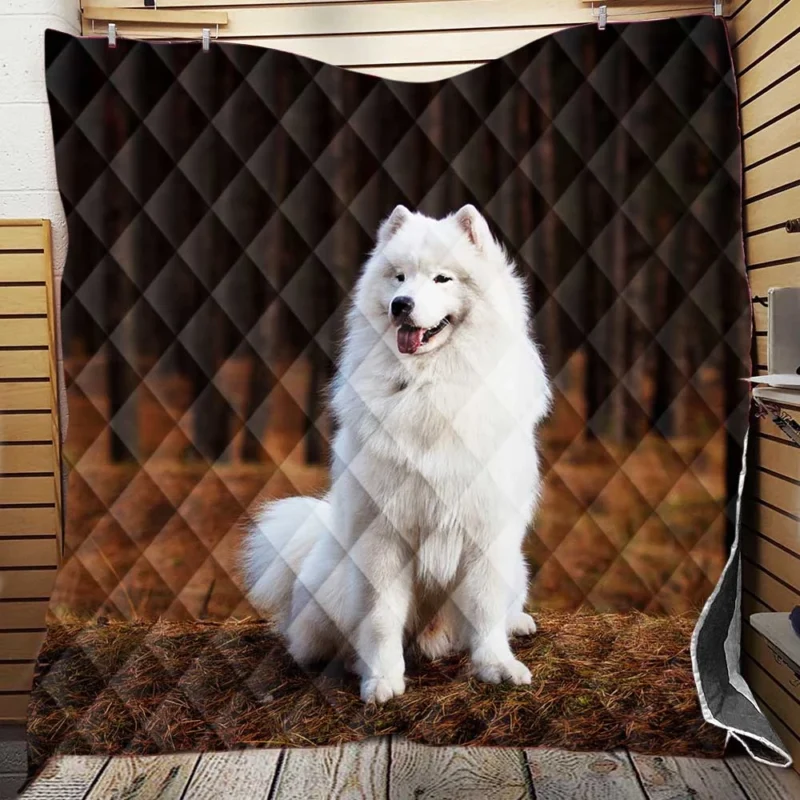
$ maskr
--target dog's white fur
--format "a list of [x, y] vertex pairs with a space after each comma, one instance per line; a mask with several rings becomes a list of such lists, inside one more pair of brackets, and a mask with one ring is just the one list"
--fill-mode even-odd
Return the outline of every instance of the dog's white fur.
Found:
[[[252, 604], [274, 615], [293, 657], [301, 664], [342, 656], [361, 677], [362, 699], [381, 703], [404, 692], [404, 644], [412, 640], [430, 658], [469, 648], [475, 676], [489, 682], [530, 683], [531, 673], [510, 651], [508, 636], [535, 632], [535, 622], [522, 610], [527, 590], [527, 568], [520, 548], [539, 496], [540, 480], [535, 431], [550, 404], [550, 391], [538, 350], [530, 337], [525, 288], [481, 215], [471, 205], [440, 221], [398, 207], [384, 223], [355, 290], [338, 376], [332, 388], [332, 409], [339, 426], [333, 445], [332, 486], [325, 499], [293, 498], [267, 505], [245, 541], [244, 566]], [[399, 353], [398, 322], [389, 311], [393, 298], [410, 296], [415, 306], [406, 323], [429, 329], [448, 317], [450, 324], [412, 354]]]

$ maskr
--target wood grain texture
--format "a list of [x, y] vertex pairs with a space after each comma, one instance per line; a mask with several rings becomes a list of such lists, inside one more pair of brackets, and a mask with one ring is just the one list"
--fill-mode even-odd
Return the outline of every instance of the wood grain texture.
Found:
[[4, 378], [34, 378], [49, 377], [49, 360], [47, 350], [40, 349], [38, 350], [12, 350], [0, 351], [0, 375]]
[[37, 221], [31, 221], [32, 224], [23, 224], [22, 222], [8, 221], [8, 224], [0, 224], [0, 250], [40, 250], [42, 246], [41, 237], [41, 223]]
[[10, 286], [0, 283], [0, 315], [9, 315], [20, 316], [46, 313], [46, 306], [45, 285]]
[[[759, 464], [764, 468], [777, 473], [795, 481], [800, 481], [800, 448], [787, 440], [785, 441], [761, 440], [759, 444], [758, 454]], [[783, 436], [778, 430], [778, 435]]]
[[749, 271], [748, 276], [752, 293], [761, 296], [766, 296], [769, 288], [787, 286], [800, 286], [800, 262], [798, 263], [778, 265]]
[[27, 719], [27, 712], [29, 700], [29, 693], [26, 691], [18, 693], [0, 696], [0, 724], [18, 724], [25, 723]]
[[176, 754], [178, 755], [113, 757], [87, 796], [87, 800], [107, 800], [112, 797], [127, 800], [180, 800], [199, 758], [197, 754]]
[[45, 631], [35, 631], [33, 632], [0, 632], [0, 661], [31, 660], [36, 660], [45, 635]]
[[31, 442], [52, 442], [52, 425], [49, 413], [24, 413], [9, 415], [0, 414], [0, 444], [8, 442], [17, 443], [21, 446]]
[[[800, 163], [798, 163], [799, 148], [792, 148], [760, 164], [755, 165], [744, 172], [744, 194], [746, 198], [756, 198], [767, 193], [780, 191], [783, 187], [787, 187], [785, 191], [790, 192], [800, 180]], [[770, 221], [765, 220], [758, 228], [752, 228], [751, 233], [769, 226], [778, 225], [782, 226], [791, 215], [790, 206], [783, 205], [774, 210]]]
[[[753, 267], [761, 264], [792, 259], [800, 261], [800, 236], [786, 232], [782, 227], [778, 229], [753, 236], [745, 239], [745, 249], [748, 267]], [[796, 158], [800, 159], [800, 151], [796, 154]], [[790, 213], [787, 208], [786, 213]]]
[[792, 733], [795, 738], [800, 735], [800, 703], [766, 672], [763, 668], [747, 655], [742, 658], [742, 673], [749, 684], [754, 694], [767, 705], [770, 709]]
[[769, 91], [772, 86], [792, 72], [800, 63], [800, 51], [797, 36], [789, 39], [781, 39], [781, 43], [762, 60], [745, 69], [740, 61], [738, 49], [733, 51], [733, 58], [736, 72], [738, 76], [737, 81], [740, 103], [744, 103], [765, 90]]
[[530, 749], [525, 751], [531, 772], [536, 800], [643, 800], [645, 796], [638, 784], [630, 758], [623, 750], [606, 753], [582, 753], [541, 749]]
[[35, 668], [35, 661], [30, 661], [29, 663], [23, 664], [18, 663], [14, 664], [4, 664], [0, 661], [0, 691], [30, 692]]
[[44, 503], [51, 504], [55, 502], [55, 482], [52, 476], [42, 477], [12, 476], [0, 477], [0, 505], [35, 504], [40, 504]]
[[793, 671], [782, 662], [777, 659], [764, 636], [757, 631], [748, 623], [742, 626], [742, 645], [745, 653], [800, 703], [800, 688], [797, 684]]
[[0, 508], [0, 536], [43, 535], [56, 534], [55, 508]]
[[201, 756], [184, 795], [184, 800], [217, 800], [224, 797], [239, 800], [255, 800], [259, 798], [267, 798], [275, 777], [281, 754], [280, 749], [269, 750], [235, 751], [223, 753], [206, 753]]
[[749, 800], [722, 759], [678, 758], [639, 755], [635, 753], [630, 753], [631, 760], [640, 778], [648, 800], [677, 800], [677, 798], [725, 798], [725, 800]]
[[25, 629], [44, 628], [48, 605], [47, 601], [18, 601], [3, 603], [0, 612], [0, 629]]
[[385, 800], [389, 763], [388, 756], [389, 740], [385, 737], [356, 744], [334, 747], [287, 750], [275, 785], [274, 800], [343, 800], [372, 798]]
[[740, 114], [742, 133], [747, 135], [757, 128], [768, 123], [795, 106], [800, 100], [800, 71], [779, 78], [775, 84], [762, 94], [756, 96], [749, 102], [741, 106]]
[[394, 737], [392, 741], [389, 800], [402, 800], [406, 798], [424, 798], [432, 800], [445, 800], [452, 797], [461, 800], [481, 800], [490, 798], [498, 800], [520, 800], [530, 797], [529, 783], [524, 756], [521, 751], [507, 748], [428, 747]]
[[800, 523], [794, 518], [767, 506], [760, 502], [746, 503], [743, 512], [743, 522], [749, 529], [764, 534], [767, 538], [800, 555]]
[[0, 475], [19, 473], [53, 473], [54, 469], [52, 454], [52, 446], [48, 443], [38, 445], [28, 445], [24, 447], [6, 446], [0, 449]]
[[[4, 567], [37, 566], [56, 564], [56, 542], [54, 538], [46, 539], [34, 539], [30, 538], [14, 539], [0, 538], [0, 566]], [[0, 611], [0, 628], [3, 628], [2, 616]]]
[[775, 610], [789, 611], [796, 605], [800, 605], [800, 592], [784, 585], [755, 564], [745, 560], [742, 564], [742, 584], [752, 595], [763, 600], [768, 607]]
[[47, 318], [21, 318], [19, 319], [5, 319], [0, 327], [0, 347], [36, 347], [49, 345], [49, 338]]
[[[4, 252], [0, 251], [0, 283], [36, 283], [44, 281], [47, 264], [46, 258], [43, 252], [13, 253]], [[37, 231], [38, 247], [42, 248], [42, 233], [41, 228], [26, 228], [27, 231]]]
[[30, 599], [49, 598], [55, 581], [56, 570], [52, 568], [35, 570], [0, 570], [0, 600], [11, 599]]
[[[735, 63], [739, 73], [767, 54], [775, 45], [784, 40], [794, 31], [800, 28], [800, 5], [792, 0], [781, 0], [780, 4], [772, 5], [762, 0], [759, 4], [763, 11], [763, 21], [733, 48]], [[734, 36], [738, 35], [739, 28], [738, 22], [733, 25]]]
[[753, 495], [778, 508], [795, 516], [800, 516], [800, 486], [790, 481], [763, 471], [759, 469], [753, 472]]
[[42, 772], [22, 796], [27, 800], [83, 800], [110, 760], [105, 756], [60, 756], [49, 760]]
[[800, 797], [800, 775], [789, 769], [767, 768], [745, 755], [726, 756], [725, 763], [752, 800], [781, 800]]
[[800, 587], [800, 558], [775, 545], [760, 535], [750, 532], [744, 532], [742, 538], [742, 553], [752, 562], [757, 564], [775, 577], [792, 587]]
[[[745, 230], [756, 231], [770, 226], [783, 225], [789, 217], [787, 213], [790, 208], [797, 208], [800, 204], [800, 185], [796, 186], [789, 186], [774, 194], [746, 203], [744, 209], [744, 220]], [[776, 173], [776, 181], [781, 180], [780, 175]], [[747, 173], [745, 173], [745, 188], [747, 184]], [[776, 186], [783, 186], [783, 181]]]
[[[3, 383], [0, 387], [0, 411], [9, 411], [50, 410], [51, 395], [49, 381], [45, 382], [13, 382]], [[15, 322], [19, 320], [3, 320], [3, 323]]]
[[789, 146], [796, 144], [800, 130], [800, 108], [778, 119], [744, 139], [742, 143], [742, 156], [745, 164], [753, 165], [782, 151]]

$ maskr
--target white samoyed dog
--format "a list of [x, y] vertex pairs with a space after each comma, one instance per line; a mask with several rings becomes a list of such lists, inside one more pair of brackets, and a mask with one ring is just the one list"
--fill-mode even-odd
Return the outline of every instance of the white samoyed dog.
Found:
[[538, 349], [531, 337], [524, 285], [478, 210], [469, 205], [439, 221], [398, 206], [380, 227], [374, 249], [355, 288], [338, 373], [331, 390], [332, 411], [339, 428], [332, 446], [331, 489], [323, 499], [294, 497], [266, 505], [244, 541], [243, 565], [251, 603], [274, 617], [294, 659], [302, 665], [342, 657], [360, 677], [362, 700], [382, 703], [405, 692], [404, 645], [415, 644], [429, 659], [468, 649], [474, 676], [486, 682], [530, 683], [531, 671], [513, 656], [508, 637], [535, 633], [535, 622], [523, 609], [529, 579], [521, 545], [539, 499], [541, 482], [535, 429], [550, 408], [550, 390]]

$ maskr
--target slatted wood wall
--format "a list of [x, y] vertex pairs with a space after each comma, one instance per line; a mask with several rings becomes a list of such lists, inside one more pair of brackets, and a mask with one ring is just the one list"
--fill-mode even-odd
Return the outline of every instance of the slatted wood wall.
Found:
[[58, 432], [50, 226], [48, 221], [0, 221], [0, 722], [24, 721], [34, 666], [44, 632], [46, 610], [62, 549], [60, 485], [60, 461]]
[[[787, 233], [784, 226], [788, 218], [800, 217], [800, 3], [795, 0], [731, 0], [726, 9], [739, 95], [743, 143], [745, 252], [752, 293], [757, 298], [765, 297], [770, 287], [800, 286], [800, 235]], [[746, 623], [751, 612], [789, 610], [800, 603], [800, 448], [788, 441], [770, 420], [758, 420], [752, 429], [752, 454], [744, 504], [743, 554], [744, 672], [760, 704], [800, 766], [800, 690], [791, 671], [775, 659], [763, 638]], [[754, 305], [754, 372], [766, 372], [767, 334], [767, 308], [757, 300]], [[796, 401], [788, 399], [782, 408], [800, 423], [800, 394]]]
[[[382, 77], [414, 81], [426, 81], [449, 77], [508, 53], [532, 41], [569, 26], [596, 22], [600, 1], [583, 0], [157, 0], [158, 9], [143, 9], [143, 0], [81, 0], [83, 32], [87, 35], [105, 35], [109, 21], [116, 23], [119, 35], [135, 38], [188, 38], [197, 40], [204, 26], [222, 41], [245, 43], [291, 52]], [[711, 12], [714, 0], [607, 0], [608, 21], [645, 20]], [[222, 14], [225, 21], [219, 24], [207, 21], [210, 13]]]

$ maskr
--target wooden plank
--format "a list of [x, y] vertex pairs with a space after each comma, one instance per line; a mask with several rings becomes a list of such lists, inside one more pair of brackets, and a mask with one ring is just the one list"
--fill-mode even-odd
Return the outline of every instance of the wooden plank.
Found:
[[[3, 568], [24, 567], [37, 567], [55, 565], [56, 561], [55, 538], [41, 539], [28, 537], [21, 539], [12, 539], [0, 538], [0, 564]], [[4, 627], [2, 616], [0, 614], [0, 628]]]
[[751, 32], [749, 36], [733, 48], [734, 56], [737, 72], [741, 72], [764, 55], [779, 42], [783, 40], [792, 32], [800, 27], [800, 4], [787, 0], [783, 0], [784, 4], [759, 27]]
[[4, 602], [0, 608], [0, 629], [32, 629], [45, 627], [45, 621], [48, 605], [48, 601], [20, 601], [18, 602]]
[[[797, 265], [798, 272], [800, 272], [800, 235], [787, 233], [785, 229], [779, 229], [754, 236], [745, 238], [745, 249], [748, 268], [767, 262], [774, 262], [789, 259], [797, 259], [799, 263]], [[800, 159], [800, 150], [794, 157]]]
[[641, 755], [631, 752], [630, 757], [639, 776], [646, 795], [649, 800], [676, 800], [680, 798], [724, 798], [726, 800], [750, 800], [737, 783], [735, 779], [722, 760], [683, 757], [679, 758]]
[[762, 332], [766, 333], [768, 326], [768, 307], [759, 302], [754, 302], [752, 308], [754, 328], [756, 332]]
[[743, 514], [743, 520], [746, 525], [753, 530], [762, 533], [768, 538], [794, 552], [800, 553], [800, 523], [795, 519], [766, 506], [759, 502], [744, 503]]
[[5, 286], [0, 283], [0, 315], [8, 315], [19, 316], [35, 314], [46, 314], [47, 307], [46, 302], [45, 285], [27, 286]]
[[[32, 225], [23, 225], [19, 224], [5, 225], [0, 226], [0, 251], [5, 250], [42, 250], [42, 228], [41, 223]], [[0, 280], [4, 279], [0, 270]]]
[[757, 566], [745, 560], [742, 564], [742, 585], [754, 596], [761, 599], [772, 609], [788, 611], [796, 605], [800, 605], [800, 591], [791, 589], [778, 581]]
[[[0, 253], [0, 283], [39, 283], [44, 281], [47, 265], [44, 253]], [[36, 228], [38, 239], [38, 246], [40, 249], [43, 245], [41, 228]]]
[[0, 351], [0, 376], [7, 378], [28, 378], [49, 377], [49, 366], [48, 351], [43, 349], [34, 349], [30, 350], [10, 350]]
[[107, 756], [58, 756], [48, 760], [41, 773], [22, 796], [27, 800], [83, 800], [92, 786], [101, 775], [109, 760]]
[[125, 800], [180, 800], [199, 757], [196, 753], [154, 756], [121, 756], [112, 758], [87, 796], [87, 800], [107, 800], [107, 798], [125, 798]]
[[750, 270], [748, 274], [751, 290], [754, 295], [766, 296], [769, 288], [787, 286], [800, 286], [800, 262]]
[[754, 27], [761, 23], [767, 15], [775, 9], [784, 0], [770, 0], [766, 3], [761, 0], [755, 0], [744, 5], [740, 4], [738, 12], [732, 20], [727, 25], [730, 31], [731, 42], [734, 46], [752, 31]]
[[13, 691], [18, 692], [30, 692], [35, 669], [35, 661], [32, 660], [28, 663], [24, 663], [6, 664], [0, 663], [0, 691], [7, 692]]
[[0, 570], [0, 600], [12, 599], [49, 598], [53, 588], [57, 572], [55, 568], [36, 570]]
[[779, 684], [751, 658], [745, 656], [742, 660], [742, 667], [743, 675], [748, 682], [755, 695], [764, 702], [789, 730], [797, 737], [800, 732], [800, 704]]
[[35, 660], [38, 656], [40, 648], [45, 636], [45, 630], [28, 632], [0, 632], [0, 661], [29, 660]]
[[765, 58], [744, 71], [740, 61], [740, 54], [738, 49], [733, 51], [733, 59], [737, 76], [737, 91], [740, 103], [744, 103], [789, 74], [800, 65], [800, 48], [798, 48], [798, 36], [785, 41]]
[[443, 800], [456, 797], [462, 800], [481, 800], [486, 797], [501, 800], [516, 800], [529, 797], [525, 760], [522, 751], [506, 748], [428, 747], [395, 737], [392, 741], [389, 786], [389, 797], [393, 800], [421, 797], [431, 800]]
[[124, 23], [142, 23], [152, 25], [180, 25], [207, 26], [226, 25], [228, 21], [228, 14], [224, 11], [217, 10], [209, 11], [185, 10], [181, 11], [172, 11], [160, 9], [117, 9], [106, 7], [84, 6], [82, 12], [83, 20]]
[[219, 753], [208, 753], [202, 754], [184, 795], [184, 800], [216, 800], [223, 797], [237, 798], [243, 800], [267, 797], [275, 777], [281, 752], [278, 748], [270, 750], [244, 750]]
[[745, 619], [749, 618], [752, 614], [769, 612], [771, 609], [769, 608], [762, 602], [756, 598], [748, 591], [743, 591], [741, 600], [742, 606], [742, 614]]
[[461, 31], [385, 34], [379, 36], [363, 35], [349, 35], [329, 37], [260, 37], [256, 39], [236, 39], [236, 43], [260, 46], [293, 53], [335, 65], [364, 70], [370, 65], [381, 67], [394, 64], [430, 64], [433, 55], [438, 62], [486, 61], [501, 57], [529, 43], [559, 31], [560, 27], [540, 27], [527, 27], [505, 30]]
[[767, 337], [754, 337], [753, 343], [754, 349], [753, 357], [756, 364], [766, 366], [768, 363], [768, 344]]
[[[752, 167], [747, 167], [744, 172], [744, 198], [753, 198], [800, 181], [800, 164], [798, 164], [798, 156], [800, 149], [795, 148]], [[784, 225], [786, 221], [791, 215], [789, 208], [783, 207], [778, 214], [774, 215], [771, 225]]]
[[0, 696], [0, 723], [26, 723], [28, 715], [29, 694], [27, 691], [16, 694]]
[[[0, 411], [17, 410], [49, 410], [51, 405], [50, 382], [11, 382], [2, 384], [0, 388]], [[3, 323], [17, 321], [15, 320], [3, 320]]]
[[53, 447], [49, 444], [41, 444], [39, 445], [28, 445], [24, 447], [12, 446], [0, 446], [0, 475], [4, 475], [16, 473], [48, 473], [52, 475], [53, 471]]
[[760, 467], [780, 474], [796, 481], [800, 481], [800, 448], [787, 441], [773, 441], [765, 439], [759, 442], [758, 458]]
[[797, 142], [800, 137], [800, 108], [787, 115], [771, 123], [766, 127], [743, 139], [742, 144], [742, 157], [746, 165], [752, 165], [776, 153]]
[[800, 487], [788, 481], [758, 469], [753, 472], [753, 494], [773, 506], [795, 516], [800, 515]]
[[750, 133], [756, 128], [774, 119], [800, 102], [800, 70], [777, 83], [764, 93], [757, 96], [740, 108], [740, 116], [742, 132], [745, 136]]
[[52, 425], [49, 412], [45, 413], [15, 414], [11, 415], [0, 414], [0, 443], [11, 442], [52, 442]]
[[273, 793], [274, 800], [305, 800], [309, 798], [357, 798], [368, 797], [376, 800], [387, 797], [386, 791], [389, 762], [388, 758], [389, 740], [385, 737], [377, 739], [370, 739], [358, 744], [332, 747], [287, 750]]
[[0, 536], [7, 535], [50, 535], [56, 533], [56, 526], [55, 509], [51, 507], [40, 507], [38, 508], [0, 508]]
[[742, 537], [742, 552], [748, 559], [790, 586], [795, 587], [800, 587], [800, 558], [793, 556], [760, 536], [746, 533]]
[[742, 628], [742, 643], [744, 652], [776, 681], [800, 703], [800, 689], [796, 684], [794, 672], [787, 667], [785, 663], [778, 660], [764, 637], [749, 624], [744, 624]]
[[[775, 225], [784, 225], [788, 217], [787, 212], [789, 208], [797, 208], [800, 204], [800, 185], [784, 189], [772, 195], [751, 202], [747, 200], [744, 207], [744, 222], [746, 231], [756, 231], [763, 228]], [[749, 173], [745, 173], [745, 189], [747, 185], [747, 177]], [[777, 186], [784, 186], [783, 180]]]
[[50, 341], [47, 322], [46, 318], [5, 319], [0, 327], [0, 347], [19, 347], [48, 346]]
[[726, 756], [725, 763], [752, 800], [788, 800], [800, 797], [800, 775], [791, 769], [770, 768], [753, 760], [749, 755], [740, 755]]
[[640, 788], [628, 754], [621, 750], [604, 753], [580, 753], [546, 749], [525, 750], [531, 772], [536, 800], [641, 800], [646, 797]]
[[46, 503], [51, 504], [55, 502], [55, 481], [53, 476], [39, 477], [6, 476], [0, 478], [0, 505], [10, 505]]

